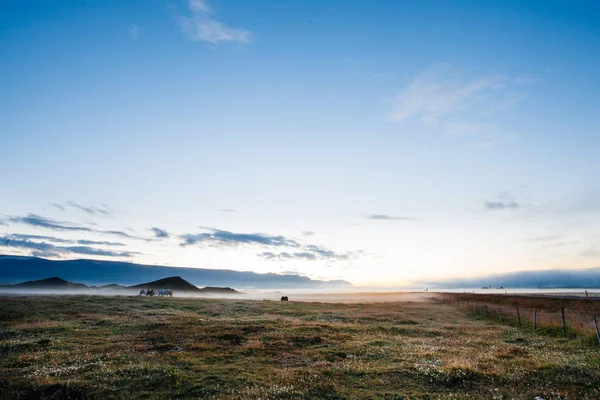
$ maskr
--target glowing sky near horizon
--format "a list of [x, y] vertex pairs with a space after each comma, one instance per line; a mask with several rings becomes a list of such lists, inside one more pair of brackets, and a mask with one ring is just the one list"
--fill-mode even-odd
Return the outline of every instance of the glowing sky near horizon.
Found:
[[0, 5], [0, 231], [0, 254], [35, 255], [52, 258], [97, 258], [141, 263], [301, 274], [324, 279], [346, 279], [357, 285], [396, 285], [418, 280], [535, 269], [599, 267], [600, 263], [600, 7], [597, 2], [437, 1], [253, 1], [221, 0], [105, 2], [8, 0]]

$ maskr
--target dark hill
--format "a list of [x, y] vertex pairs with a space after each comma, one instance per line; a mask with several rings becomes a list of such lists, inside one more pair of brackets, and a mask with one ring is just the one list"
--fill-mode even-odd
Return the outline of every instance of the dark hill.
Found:
[[106, 284], [108, 285], [104, 285], [97, 287], [100, 289], [121, 289], [125, 288], [124, 286], [117, 284]]
[[227, 294], [241, 294], [241, 292], [229, 287], [214, 287], [208, 286], [201, 289], [199, 290], [204, 293]]
[[127, 287], [130, 289], [163, 289], [161, 288], [170, 289], [176, 291], [201, 292], [201, 289], [193, 285], [179, 276], [169, 277], [146, 283], [144, 283]]
[[49, 278], [40, 280], [28, 281], [12, 285], [5, 286], [5, 287], [17, 289], [79, 289], [83, 289], [87, 288], [87, 285], [80, 283], [76, 283], [70, 282], [58, 277]]
[[74, 260], [51, 260], [33, 257], [9, 256], [0, 255], [0, 281], [12, 283], [35, 279], [41, 279], [50, 275], [59, 276], [71, 281], [82, 281], [95, 285], [111, 284], [117, 282], [124, 285], [133, 285], [141, 281], [151, 281], [167, 276], [179, 275], [188, 281], [199, 284], [213, 286], [226, 286], [244, 288], [272, 288], [276, 289], [291, 288], [329, 288], [352, 287], [351, 283], [344, 281], [327, 281], [315, 280], [304, 276], [269, 273], [264, 274], [246, 271], [238, 271], [222, 269], [191, 268], [144, 265], [122, 262], [84, 259]]
[[229, 287], [214, 287], [208, 286], [201, 289], [178, 276], [161, 279], [151, 282], [136, 285], [127, 287], [129, 289], [160, 289], [164, 288], [182, 292], [213, 293], [218, 294], [238, 294], [241, 293]]

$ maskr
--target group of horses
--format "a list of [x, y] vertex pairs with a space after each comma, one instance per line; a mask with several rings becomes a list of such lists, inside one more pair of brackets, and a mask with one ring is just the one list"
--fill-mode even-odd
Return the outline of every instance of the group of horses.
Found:
[[156, 295], [160, 297], [165, 296], [173, 297], [173, 291], [170, 289], [142, 289], [139, 293], [140, 296], [154, 296]]

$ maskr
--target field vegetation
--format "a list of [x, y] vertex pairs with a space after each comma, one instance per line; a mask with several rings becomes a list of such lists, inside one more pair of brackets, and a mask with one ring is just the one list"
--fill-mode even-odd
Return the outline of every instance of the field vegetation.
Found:
[[436, 300], [345, 304], [246, 300], [81, 296], [13, 296], [0, 298], [0, 398], [95, 399], [152, 398], [279, 399], [437, 399], [441, 398], [532, 399], [600, 399], [600, 349], [586, 341], [540, 334], [510, 325], [502, 325]]
[[534, 319], [536, 332], [560, 336], [564, 336], [563, 315], [564, 313], [564, 324], [567, 328], [567, 336], [599, 345], [599, 338], [595, 328], [594, 315], [600, 327], [600, 299], [594, 298], [586, 299], [582, 297], [574, 298], [547, 296], [489, 294], [455, 293], [436, 294], [437, 298], [447, 303], [461, 308], [470, 314], [484, 315], [492, 321], [517, 325], [521, 319], [521, 328], [534, 330]]

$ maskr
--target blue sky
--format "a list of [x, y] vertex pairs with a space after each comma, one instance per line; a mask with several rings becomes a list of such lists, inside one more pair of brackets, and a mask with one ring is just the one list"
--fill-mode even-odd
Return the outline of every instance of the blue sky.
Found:
[[152, 1], [6, 1], [0, 7], [0, 137], [2, 142], [0, 216], [1, 254], [36, 254], [52, 258], [96, 257], [146, 263], [304, 274], [314, 277], [347, 279], [358, 285], [400, 284], [424, 278], [474, 275], [528, 269], [593, 267], [600, 265], [600, 80], [600, 8], [595, 2], [355, 1]]

